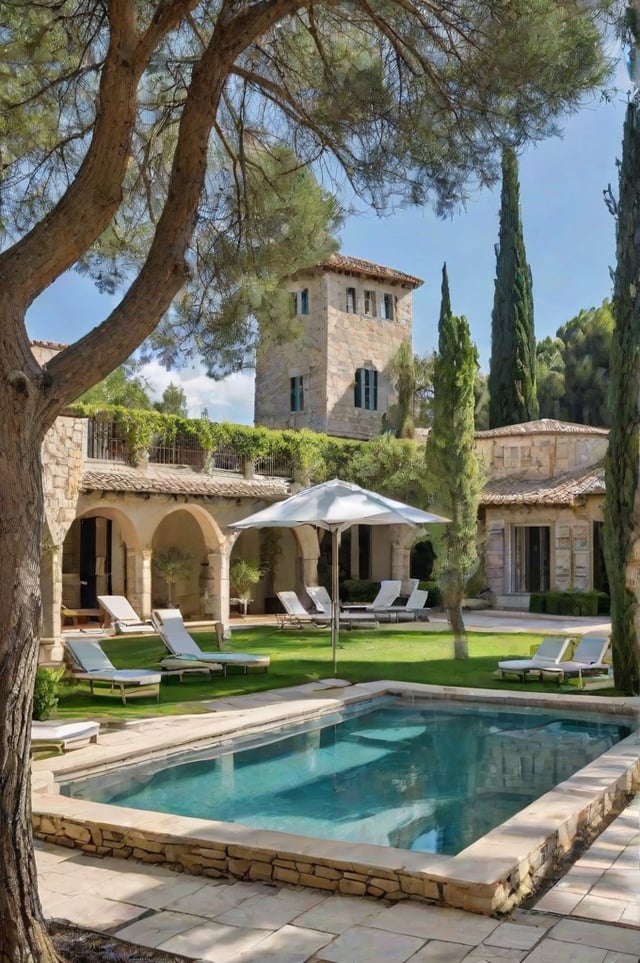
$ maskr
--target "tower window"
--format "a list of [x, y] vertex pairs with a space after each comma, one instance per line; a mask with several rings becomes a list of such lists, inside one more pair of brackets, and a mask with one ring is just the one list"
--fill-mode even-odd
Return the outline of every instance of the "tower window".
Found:
[[377, 410], [378, 406], [378, 374], [377, 370], [368, 368], [360, 368], [356, 370], [354, 390], [354, 407], [369, 410]]
[[304, 410], [304, 402], [303, 375], [290, 377], [290, 410], [293, 412], [300, 412]]
[[346, 313], [357, 313], [357, 300], [356, 291], [355, 287], [347, 287], [346, 292]]

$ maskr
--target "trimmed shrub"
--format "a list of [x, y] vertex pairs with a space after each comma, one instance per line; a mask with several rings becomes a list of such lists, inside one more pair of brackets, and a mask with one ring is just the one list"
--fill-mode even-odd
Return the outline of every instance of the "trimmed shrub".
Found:
[[429, 581], [421, 581], [419, 587], [424, 590], [428, 590], [427, 606], [431, 608], [442, 608], [442, 592], [437, 582]]
[[361, 603], [365, 603], [373, 601], [379, 588], [379, 582], [372, 580], [362, 580], [348, 579], [341, 582], [340, 591], [341, 600], [346, 602]]
[[574, 616], [595, 616], [599, 614], [607, 614], [609, 606], [609, 597], [604, 593], [592, 591], [580, 592], [560, 592], [530, 593], [529, 612]]
[[42, 667], [37, 670], [34, 694], [32, 717], [38, 721], [46, 721], [57, 706], [60, 682], [64, 673], [64, 668], [52, 669]]
[[546, 604], [545, 595], [542, 593], [531, 593], [529, 600], [529, 612], [534, 613], [542, 613], [546, 612]]

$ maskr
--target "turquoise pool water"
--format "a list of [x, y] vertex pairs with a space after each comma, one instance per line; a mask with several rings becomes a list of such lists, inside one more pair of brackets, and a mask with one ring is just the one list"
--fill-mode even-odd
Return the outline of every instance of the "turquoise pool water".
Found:
[[363, 842], [442, 854], [456, 854], [632, 732], [629, 724], [599, 720], [591, 716], [564, 716], [536, 710], [506, 711], [466, 704], [423, 703], [418, 706], [386, 705], [339, 720], [333, 716], [287, 730], [262, 734], [260, 744], [191, 751], [183, 757], [153, 761], [62, 786], [63, 794], [111, 804], [223, 821], [316, 837]]

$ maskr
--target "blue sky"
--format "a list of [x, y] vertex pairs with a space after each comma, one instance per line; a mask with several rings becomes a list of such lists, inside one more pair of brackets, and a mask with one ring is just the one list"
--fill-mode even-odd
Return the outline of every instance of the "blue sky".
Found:
[[[603, 193], [609, 183], [617, 193], [617, 159], [620, 155], [626, 97], [622, 92], [609, 102], [594, 100], [563, 122], [563, 135], [529, 148], [520, 158], [521, 206], [527, 256], [532, 270], [537, 340], [553, 333], [580, 310], [599, 304], [611, 294], [610, 270], [615, 258], [615, 221], [604, 204]], [[405, 209], [380, 218], [363, 208], [346, 222], [340, 236], [342, 252], [403, 270], [425, 280], [414, 296], [414, 349], [421, 354], [436, 347], [442, 262], [447, 261], [453, 311], [467, 316], [483, 370], [488, 369], [500, 187], [474, 194], [454, 218], [440, 221], [430, 209]], [[112, 301], [99, 295], [89, 282], [72, 273], [48, 289], [31, 308], [28, 318], [29, 335], [35, 339], [70, 342], [102, 320]], [[235, 375], [220, 384], [210, 381], [198, 367], [169, 372], [152, 363], [144, 373], [159, 397], [169, 381], [180, 382], [186, 392], [190, 415], [197, 416], [205, 405], [211, 419], [253, 423], [253, 380], [250, 374]], [[624, 70], [619, 68], [617, 82], [624, 85]]]

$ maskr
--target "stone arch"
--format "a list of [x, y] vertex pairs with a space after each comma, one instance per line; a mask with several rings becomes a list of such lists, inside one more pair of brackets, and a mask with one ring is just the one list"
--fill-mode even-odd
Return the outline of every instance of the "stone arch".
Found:
[[[242, 530], [233, 546], [230, 564], [239, 559], [267, 566], [263, 579], [253, 593], [254, 611], [281, 612], [281, 606], [276, 596], [277, 590], [293, 590], [304, 598], [304, 585], [317, 585], [317, 564], [320, 552], [316, 530], [312, 526], [284, 527]], [[273, 548], [277, 556], [271, 561], [265, 557], [264, 532], [268, 539], [275, 539], [280, 543]]]
[[[170, 506], [158, 517], [150, 541], [151, 553], [151, 594], [153, 606], [177, 605], [185, 618], [201, 617], [206, 614], [206, 604], [213, 591], [213, 583], [220, 578], [217, 559], [228, 551], [225, 539], [217, 522], [205, 507], [195, 504], [181, 503]], [[177, 550], [183, 558], [175, 577], [175, 581], [164, 575], [160, 562], [167, 552]]]
[[117, 505], [96, 501], [81, 508], [68, 530], [63, 543], [61, 575], [63, 601], [72, 607], [97, 608], [100, 595], [125, 595], [141, 615], [148, 610], [145, 588], [148, 548], [144, 528], [144, 516], [136, 515], [129, 504]]

